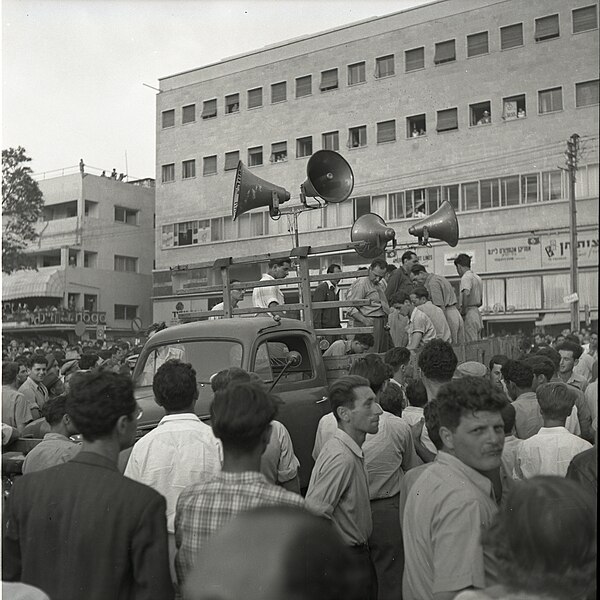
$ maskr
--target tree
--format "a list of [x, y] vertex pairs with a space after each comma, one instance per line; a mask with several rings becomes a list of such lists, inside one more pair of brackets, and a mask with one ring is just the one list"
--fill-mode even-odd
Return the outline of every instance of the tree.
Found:
[[2, 217], [3, 221], [2, 242], [2, 272], [10, 273], [18, 269], [31, 268], [24, 251], [30, 242], [35, 241], [38, 236], [35, 230], [34, 225], [41, 215], [44, 203], [42, 193], [36, 181], [31, 177], [32, 169], [24, 163], [32, 161], [26, 154], [25, 148], [19, 147], [2, 150]]

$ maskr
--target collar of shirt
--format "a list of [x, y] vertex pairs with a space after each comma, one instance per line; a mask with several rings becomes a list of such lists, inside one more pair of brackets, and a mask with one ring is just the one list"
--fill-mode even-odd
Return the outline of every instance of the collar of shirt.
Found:
[[268, 481], [264, 475], [257, 471], [232, 472], [226, 471], [221, 471], [215, 474], [212, 478], [214, 480], [216, 479], [229, 484], [238, 484], [242, 485], [254, 483], [268, 483]]
[[530, 401], [532, 400], [536, 402], [537, 402], [537, 396], [535, 392], [527, 392], [520, 394], [515, 400], [515, 402], [521, 400], [526, 400]]
[[435, 462], [446, 466], [455, 472], [465, 477], [476, 487], [488, 497], [492, 498], [492, 483], [489, 479], [474, 469], [464, 463], [454, 456], [444, 451], [440, 451], [437, 455]]
[[355, 455], [362, 459], [365, 457], [362, 450], [358, 445], [348, 434], [338, 427], [334, 436], [350, 449]]
[[333, 289], [334, 292], [337, 292], [337, 282], [329, 281], [327, 282], [330, 289]]
[[158, 425], [159, 426], [164, 423], [168, 422], [177, 421], [200, 421], [199, 417], [193, 413], [182, 413], [176, 414], [166, 415], [162, 418]]
[[547, 435], [564, 434], [573, 435], [565, 427], [561, 426], [557, 426], [555, 427], [541, 427], [538, 433], [540, 435]]
[[264, 273], [261, 279], [261, 281], [270, 280], [275, 280], [275, 278], [268, 273]]
[[119, 472], [117, 464], [108, 458], [95, 452], [83, 451], [76, 455], [70, 462], [76, 462], [106, 468], [113, 471]]
[[57, 440], [70, 442], [75, 444], [78, 443], [67, 437], [59, 433], [54, 432], [50, 432], [45, 434], [43, 439], [46, 440]]
[[401, 388], [404, 392], [404, 385], [393, 378], [390, 378], [389, 381], [395, 384]]

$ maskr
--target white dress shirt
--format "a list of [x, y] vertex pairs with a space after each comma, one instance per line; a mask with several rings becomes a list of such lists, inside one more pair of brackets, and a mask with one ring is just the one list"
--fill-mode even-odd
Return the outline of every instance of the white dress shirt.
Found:
[[158, 426], [135, 443], [124, 473], [128, 477], [151, 487], [167, 498], [167, 528], [170, 533], [174, 533], [174, 523], [177, 500], [182, 490], [189, 485], [202, 482], [221, 470], [220, 448], [211, 428], [200, 420], [194, 413], [165, 415]]
[[[267, 286], [265, 287], [256, 287], [253, 291], [253, 306], [260, 308], [268, 308], [271, 303], [275, 302], [279, 305], [285, 305], [285, 300], [283, 294], [279, 286]], [[260, 281], [276, 281], [269, 273], [264, 273]]]

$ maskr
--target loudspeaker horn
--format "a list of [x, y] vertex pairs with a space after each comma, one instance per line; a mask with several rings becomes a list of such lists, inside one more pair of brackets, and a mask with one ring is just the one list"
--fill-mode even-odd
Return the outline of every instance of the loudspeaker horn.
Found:
[[240, 215], [253, 209], [268, 206], [271, 217], [275, 218], [279, 213], [278, 208], [279, 204], [290, 200], [290, 193], [284, 188], [271, 183], [260, 178], [249, 171], [242, 161], [239, 161], [236, 173], [233, 195], [232, 210], [232, 219], [234, 220]]
[[342, 202], [348, 198], [352, 192], [354, 185], [354, 177], [352, 169], [346, 160], [336, 152], [328, 150], [319, 150], [310, 157], [307, 166], [307, 178], [301, 187], [305, 196], [312, 197], [320, 197], [328, 203], [337, 203]]
[[358, 218], [353, 224], [351, 232], [351, 240], [355, 245], [355, 251], [361, 256], [365, 258], [375, 258], [379, 256], [383, 253], [388, 242], [392, 241], [393, 247], [396, 247], [395, 230], [388, 227], [382, 217], [374, 213], [368, 213]]
[[454, 247], [458, 244], [459, 236], [459, 224], [453, 207], [448, 201], [444, 201], [438, 210], [432, 215], [412, 226], [408, 230], [409, 234], [419, 237], [419, 244], [426, 244], [430, 238], [437, 239], [446, 242], [449, 246]]

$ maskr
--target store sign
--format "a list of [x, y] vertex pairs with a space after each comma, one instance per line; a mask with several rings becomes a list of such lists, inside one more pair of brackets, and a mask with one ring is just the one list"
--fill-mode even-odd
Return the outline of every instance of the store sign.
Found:
[[[541, 248], [542, 267], [561, 267], [568, 268], [570, 265], [570, 237], [568, 233], [564, 233], [553, 235], [545, 235], [541, 237]], [[588, 231], [586, 232], [578, 232], [577, 236], [578, 246], [578, 266], [597, 266], [599, 258], [598, 250], [599, 244], [599, 237], [597, 231]]]
[[501, 271], [507, 271], [515, 268], [524, 269], [540, 269], [542, 265], [540, 236], [530, 236], [532, 237], [516, 238], [490, 241], [485, 243], [486, 255], [486, 264], [485, 269], [488, 272]]

